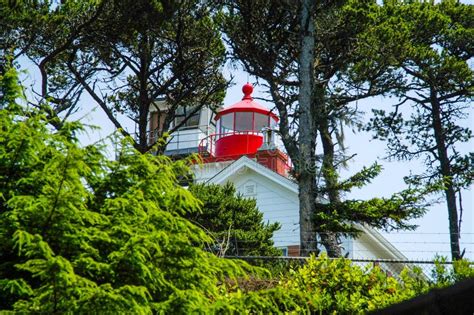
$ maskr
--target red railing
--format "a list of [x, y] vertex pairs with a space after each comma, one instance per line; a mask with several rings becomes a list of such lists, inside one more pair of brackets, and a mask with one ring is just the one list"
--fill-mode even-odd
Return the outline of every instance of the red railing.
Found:
[[198, 153], [202, 156], [210, 156], [214, 157], [215, 155], [216, 142], [221, 138], [228, 136], [237, 135], [259, 135], [263, 137], [263, 133], [256, 131], [231, 131], [233, 132], [221, 133], [216, 133], [208, 136], [201, 140], [198, 147]]
[[[216, 143], [220, 138], [228, 136], [237, 135], [265, 135], [261, 132], [253, 131], [233, 131], [233, 132], [213, 134], [201, 140], [198, 147], [198, 153], [204, 158], [209, 158], [213, 159], [217, 158], [215, 153], [216, 153]], [[267, 144], [277, 150], [286, 157], [286, 168], [289, 172], [292, 168], [293, 170], [293, 165], [289, 156], [285, 152], [284, 148], [277, 145], [274, 141], [274, 137], [269, 144], [264, 141], [263, 145]], [[225, 159], [233, 156], [220, 156], [218, 158], [223, 158]]]

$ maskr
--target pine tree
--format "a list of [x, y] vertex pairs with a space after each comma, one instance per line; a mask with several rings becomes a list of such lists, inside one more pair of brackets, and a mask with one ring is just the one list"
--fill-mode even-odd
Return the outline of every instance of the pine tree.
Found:
[[468, 61], [473, 57], [472, 37], [474, 30], [474, 7], [453, 1], [443, 1], [438, 4], [427, 2], [415, 2], [407, 4], [393, 0], [382, 7], [379, 21], [375, 24], [367, 38], [372, 43], [373, 63], [383, 59], [401, 75], [401, 82], [395, 91], [400, 101], [390, 113], [384, 109], [374, 111], [374, 116], [366, 130], [375, 131], [375, 137], [387, 141], [387, 149], [390, 159], [406, 160], [423, 159], [426, 168], [422, 173], [409, 176], [405, 179], [415, 185], [423, 187], [437, 185], [445, 197], [448, 214], [451, 251], [453, 260], [462, 257], [459, 243], [462, 212], [461, 192], [473, 183], [473, 152], [461, 153], [458, 146], [472, 140], [472, 127], [462, 123], [472, 108], [474, 73]]
[[210, 235], [214, 242], [209, 245], [209, 249], [219, 255], [242, 256], [277, 256], [282, 255], [280, 251], [274, 247], [272, 238], [274, 232], [280, 228], [279, 223], [264, 223], [263, 218], [263, 214], [258, 210], [255, 200], [245, 198], [236, 193], [236, 189], [233, 185], [229, 183], [223, 186], [199, 184], [191, 185], [189, 189], [194, 196], [203, 202], [200, 212], [188, 212], [183, 216], [193, 223], [201, 227]]
[[[356, 232], [351, 222], [365, 223], [379, 227], [396, 228], [415, 228], [407, 220], [421, 215], [427, 210], [423, 198], [429, 189], [414, 190], [410, 188], [386, 199], [374, 198], [365, 202], [360, 200], [342, 200], [343, 193], [357, 186], [367, 184], [381, 171], [379, 166], [363, 169], [347, 179], [340, 179], [338, 166], [344, 163], [345, 157], [338, 158], [337, 145], [341, 145], [341, 124], [354, 121], [354, 114], [348, 106], [350, 102], [390, 92], [398, 76], [389, 72], [384, 61], [364, 67], [372, 56], [363, 49], [368, 46], [363, 37], [373, 23], [379, 9], [374, 1], [320, 2], [306, 8], [302, 1], [293, 2], [261, 0], [250, 5], [245, 1], [227, 1], [228, 13], [223, 18], [223, 27], [229, 38], [228, 42], [235, 60], [241, 62], [246, 71], [264, 81], [264, 85], [280, 115], [279, 133], [295, 168], [293, 174], [299, 186], [300, 208], [300, 231], [302, 235], [301, 244], [315, 250], [316, 232], [320, 235], [323, 244], [329, 254], [334, 257], [342, 255], [337, 243], [337, 235]], [[302, 40], [306, 40], [315, 51], [306, 52], [308, 60], [302, 61]], [[316, 157], [316, 148], [318, 136], [321, 140], [323, 154], [320, 162]], [[320, 168], [325, 183], [316, 185], [317, 168]], [[300, 12], [309, 8], [307, 19], [302, 22]], [[393, 201], [392, 205], [384, 209], [375, 207]], [[305, 225], [304, 221], [309, 218], [313, 221]], [[314, 44], [308, 39], [313, 35]], [[306, 70], [308, 62], [313, 66]], [[303, 80], [307, 87], [303, 90]], [[405, 199], [405, 204], [397, 202]], [[309, 254], [306, 249], [301, 254]], [[354, 205], [354, 211], [348, 211]], [[308, 97], [311, 103], [308, 108]]]
[[[49, 116], [61, 116], [60, 121], [64, 121], [80, 106], [88, 111], [91, 102], [79, 102], [86, 93], [105, 113], [110, 122], [125, 136], [131, 136], [136, 149], [143, 153], [148, 151], [159, 139], [181, 127], [203, 107], [218, 108], [223, 100], [227, 83], [221, 72], [225, 57], [225, 48], [211, 13], [213, 6], [196, 0], [177, 1], [100, 1], [82, 0], [61, 2], [51, 6], [48, 2], [20, 2], [18, 8], [9, 2], [0, 3], [0, 20], [15, 21], [5, 31], [5, 42], [0, 32], [0, 52], [13, 46], [18, 55], [29, 58], [37, 65], [41, 80], [38, 99], [34, 103], [44, 111], [50, 109], [42, 104], [54, 105]], [[175, 120], [176, 113], [185, 108], [185, 119]], [[156, 126], [150, 124], [152, 109], [156, 115]], [[131, 122], [135, 124], [137, 130], [130, 130], [125, 127]], [[161, 101], [165, 102], [165, 106], [159, 106]], [[63, 124], [55, 123], [57, 129]]]

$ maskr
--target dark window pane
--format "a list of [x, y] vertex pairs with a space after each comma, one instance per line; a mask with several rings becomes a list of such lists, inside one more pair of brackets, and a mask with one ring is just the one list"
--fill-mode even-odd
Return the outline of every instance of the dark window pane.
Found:
[[200, 114], [199, 110], [197, 113], [190, 117], [189, 118], [186, 123], [187, 128], [188, 127], [199, 126]]
[[193, 107], [187, 107], [181, 106], [176, 109], [175, 114], [174, 125], [177, 126], [186, 118], [189, 117], [186, 122], [182, 127], [195, 127], [199, 126], [200, 116], [200, 110], [190, 116], [194, 111], [197, 108]]

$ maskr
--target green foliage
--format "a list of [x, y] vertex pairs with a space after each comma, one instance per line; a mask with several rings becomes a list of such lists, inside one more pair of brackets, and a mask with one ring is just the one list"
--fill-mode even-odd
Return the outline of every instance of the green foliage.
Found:
[[[422, 184], [444, 181], [443, 176], [448, 178], [456, 188], [468, 187], [472, 181], [470, 153], [464, 156], [455, 147], [472, 139], [472, 130], [461, 122], [466, 117], [473, 94], [473, 71], [468, 62], [474, 52], [470, 38], [474, 32], [474, 10], [472, 6], [453, 1], [442, 1], [438, 4], [422, 1], [415, 1], [408, 4], [400, 1], [390, 1], [380, 8], [378, 20], [363, 39], [372, 42], [372, 58], [390, 60], [390, 66], [398, 69], [400, 81], [396, 88], [396, 95], [402, 100], [392, 113], [382, 109], [373, 111], [374, 115], [366, 129], [375, 132], [375, 138], [387, 141], [387, 147], [391, 158], [406, 160], [423, 158], [426, 166], [425, 173], [415, 177]], [[443, 174], [441, 163], [448, 163], [452, 174]], [[447, 155], [450, 161], [443, 161], [443, 155]], [[402, 111], [402, 105], [412, 109]]]
[[418, 286], [412, 277], [419, 278], [420, 274], [409, 275], [407, 271], [403, 272], [399, 281], [389, 276], [378, 266], [361, 268], [352, 264], [350, 260], [344, 259], [330, 260], [324, 255], [318, 258], [313, 257], [308, 260], [307, 264], [292, 273], [286, 285], [292, 290], [305, 290], [309, 295], [313, 296], [314, 310], [320, 310], [326, 313], [363, 313], [389, 305], [412, 297], [424, 290], [426, 286]]
[[15, 104], [16, 100], [21, 96], [22, 91], [18, 83], [18, 78], [15, 70], [9, 61], [2, 68], [3, 72], [0, 71], [0, 110], [9, 104]]
[[452, 269], [445, 268], [441, 259], [437, 264], [436, 277], [428, 278], [419, 267], [407, 266], [395, 276], [390, 275], [394, 265], [387, 263], [376, 266], [369, 265], [362, 267], [355, 265], [348, 259], [330, 259], [324, 254], [318, 257], [311, 256], [304, 265], [295, 268], [280, 278], [278, 284], [274, 284], [267, 289], [253, 290], [251, 285], [240, 283], [235, 292], [228, 293], [217, 300], [213, 307], [219, 313], [287, 313], [304, 314], [311, 313], [334, 314], [364, 314], [371, 311], [381, 309], [425, 293], [434, 288], [443, 287], [473, 276], [474, 266], [465, 260], [458, 260]]
[[214, 241], [208, 245], [213, 252], [222, 255], [253, 256], [251, 255], [274, 256], [278, 256], [282, 253], [273, 246], [273, 234], [281, 226], [277, 223], [263, 223], [263, 215], [258, 209], [256, 205], [256, 201], [252, 199], [247, 199], [236, 193], [236, 188], [230, 183], [223, 186], [215, 185], [194, 184], [190, 186], [189, 191], [197, 198], [202, 201], [201, 211], [185, 213], [184, 217], [205, 230]]
[[[185, 107], [189, 109], [183, 123], [204, 105], [216, 109], [224, 99], [227, 83], [221, 72], [225, 59], [225, 48], [212, 15], [213, 3], [194, 0], [177, 1], [117, 0], [108, 1], [81, 0], [77, 1], [4, 1], [0, 2], [0, 71], [4, 52], [12, 54], [16, 57], [25, 56], [33, 61], [38, 67], [41, 85], [38, 93], [41, 97], [40, 105], [45, 107], [47, 99], [51, 116], [56, 115], [66, 118], [82, 104], [81, 99], [85, 91], [104, 110], [108, 118], [124, 136], [128, 136], [119, 114], [125, 114], [138, 124], [138, 136], [132, 138], [136, 148], [145, 153], [150, 149], [150, 140], [160, 139], [168, 129], [181, 127], [181, 121], [173, 124], [175, 113]], [[149, 138], [149, 115], [153, 109], [160, 118], [153, 118], [163, 124], [163, 128], [157, 128], [154, 139]], [[155, 106], [157, 99], [166, 100], [166, 109]], [[61, 124], [56, 123], [55, 128], [62, 128]]]
[[[347, 259], [330, 259], [324, 254], [318, 257], [311, 256], [304, 265], [296, 268], [280, 279], [278, 285], [268, 289], [253, 291], [244, 287], [222, 297], [215, 303], [214, 307], [218, 312], [239, 313], [244, 310], [250, 313], [287, 313], [304, 314], [311, 313], [334, 314], [362, 314], [391, 305], [427, 292], [431, 286], [419, 268], [404, 269], [397, 278], [391, 276], [379, 266], [371, 266], [361, 267], [354, 265]], [[390, 268], [388, 265], [383, 268]]]
[[248, 292], [237, 291], [239, 292], [229, 294], [216, 301], [211, 310], [216, 314], [275, 314], [284, 314], [288, 313], [297, 314], [306, 314], [313, 310], [310, 297], [302, 291], [294, 290], [289, 290], [283, 287], [278, 287], [262, 291]]
[[[204, 244], [212, 241], [204, 231], [181, 217], [184, 212], [199, 211], [200, 202], [188, 191], [179, 185], [178, 177], [188, 173], [186, 161], [174, 162], [163, 156], [140, 154], [130, 148], [129, 141], [123, 141], [118, 160], [108, 161], [97, 146], [80, 147], [74, 134], [79, 131], [76, 124], [66, 124], [61, 132], [51, 133], [46, 126], [47, 122], [41, 112], [32, 112], [19, 106], [14, 100], [20, 97], [17, 89], [12, 89], [9, 101], [0, 112], [0, 275], [1, 309], [19, 312], [78, 312], [82, 313], [119, 312], [145, 313], [158, 312], [187, 312], [205, 309], [220, 293], [219, 284], [229, 277], [244, 276], [245, 263], [220, 259], [203, 250]], [[17, 80], [12, 71], [12, 77], [1, 78], [2, 88]]]
[[[367, 184], [382, 170], [378, 164], [363, 169], [345, 181], [340, 181], [340, 169], [348, 160], [344, 143], [344, 125], [352, 127], [358, 122], [358, 110], [350, 107], [349, 103], [369, 97], [391, 93], [400, 82], [400, 74], [390, 62], [391, 58], [385, 59], [383, 41], [378, 42], [371, 36], [374, 26], [387, 20], [396, 21], [402, 18], [401, 14], [396, 16], [384, 15], [382, 7], [375, 1], [339, 1], [314, 3], [314, 56], [311, 81], [313, 88], [311, 109], [302, 110], [299, 100], [300, 88], [303, 81], [298, 72], [303, 67], [299, 63], [302, 33], [298, 6], [297, 2], [260, 0], [249, 6], [247, 1], [225, 1], [228, 12], [222, 14], [221, 21], [234, 57], [241, 61], [246, 71], [267, 82], [268, 92], [280, 114], [279, 130], [285, 147], [295, 166], [295, 177], [299, 182], [301, 214], [310, 213], [311, 224], [302, 224], [301, 229], [312, 229], [312, 231], [301, 231], [301, 235], [309, 235], [316, 230], [321, 232], [321, 241], [331, 255], [336, 256], [340, 254], [334, 232], [351, 233], [355, 230], [351, 223], [363, 223], [376, 227], [403, 229], [414, 228], [408, 221], [422, 215], [426, 210], [426, 189], [415, 190], [411, 187], [388, 198], [376, 197], [366, 201], [354, 200], [344, 201], [344, 193]], [[321, 164], [315, 159], [301, 155], [306, 146], [310, 152], [315, 152], [315, 143], [320, 140], [323, 153]], [[304, 114], [311, 112], [311, 124], [300, 121]], [[302, 200], [315, 200], [325, 199], [329, 204], [313, 204]], [[375, 57], [373, 51], [376, 41], [381, 46]], [[393, 36], [386, 45], [392, 45], [398, 39]], [[322, 180], [315, 176], [320, 167]], [[318, 188], [308, 183], [317, 182]], [[308, 239], [305, 244], [312, 243]]]
[[[427, 197], [437, 189], [437, 186], [430, 186], [424, 187], [416, 186], [407, 188], [386, 198], [379, 197], [371, 198], [367, 200], [354, 200], [350, 199], [338, 201], [326, 202], [321, 202], [316, 204], [317, 211], [313, 217], [315, 224], [324, 230], [332, 231], [353, 236], [359, 232], [352, 222], [364, 223], [376, 228], [391, 230], [412, 230], [418, 226], [408, 223], [413, 219], [420, 217], [426, 212], [428, 207], [431, 203], [427, 201]], [[371, 182], [382, 170], [381, 166], [376, 163], [369, 167], [365, 167], [359, 172], [353, 175], [347, 179], [336, 184], [333, 188], [340, 192], [348, 192], [355, 188], [359, 188]], [[326, 187], [321, 189], [321, 193], [329, 193], [328, 188]], [[327, 172], [334, 172], [334, 170], [327, 170]]]
[[462, 259], [454, 261], [452, 266], [445, 264], [446, 260], [446, 257], [436, 257], [435, 262], [435, 267], [432, 271], [431, 277], [433, 282], [433, 286], [438, 287], [443, 287], [448, 286], [460, 281], [471, 278], [474, 278], [474, 264], [468, 260]]

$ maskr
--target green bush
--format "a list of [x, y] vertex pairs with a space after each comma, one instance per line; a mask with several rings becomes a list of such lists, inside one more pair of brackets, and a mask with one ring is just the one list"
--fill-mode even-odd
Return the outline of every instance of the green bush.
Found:
[[470, 278], [474, 278], [474, 265], [469, 261], [465, 259], [457, 260], [453, 262], [452, 266], [444, 264], [447, 260], [446, 257], [435, 257], [435, 267], [432, 272], [432, 278], [431, 282], [433, 287], [443, 287], [448, 286], [460, 281]]
[[256, 313], [295, 313], [350, 314], [360, 314], [406, 300], [424, 292], [429, 288], [428, 283], [419, 269], [412, 270], [406, 269], [396, 278], [390, 276], [377, 266], [363, 268], [353, 265], [349, 259], [329, 259], [325, 254], [318, 257], [312, 257], [302, 266], [291, 271], [279, 281], [277, 285], [269, 289], [254, 291], [247, 289], [253, 287], [244, 282], [234, 293], [229, 293], [214, 305], [218, 312], [237, 313], [241, 312]]
[[311, 257], [304, 266], [292, 272], [285, 286], [292, 290], [299, 290], [313, 297], [314, 309], [326, 312], [349, 313], [363, 313], [410, 298], [422, 292], [425, 288], [424, 282], [419, 273], [406, 270], [402, 272], [399, 280], [386, 274], [379, 266], [368, 266], [364, 268], [354, 265], [348, 259], [330, 259], [323, 255], [319, 258]]
[[431, 278], [424, 274], [420, 268], [407, 266], [399, 275], [392, 276], [378, 266], [367, 266], [363, 268], [352, 264], [350, 259], [330, 259], [324, 254], [319, 257], [312, 257], [303, 265], [292, 270], [280, 278], [277, 284], [271, 283], [270, 289], [252, 291], [253, 287], [259, 288], [258, 281], [253, 286], [247, 282], [252, 280], [242, 281], [234, 293], [228, 293], [223, 302], [216, 304], [220, 311], [225, 310], [235, 314], [246, 310], [252, 313], [311, 313], [334, 314], [363, 314], [395, 304], [427, 292], [432, 288], [449, 285], [461, 280], [474, 276], [474, 266], [465, 260], [456, 261], [452, 269], [445, 268], [443, 264], [438, 263], [435, 272], [435, 277]]

